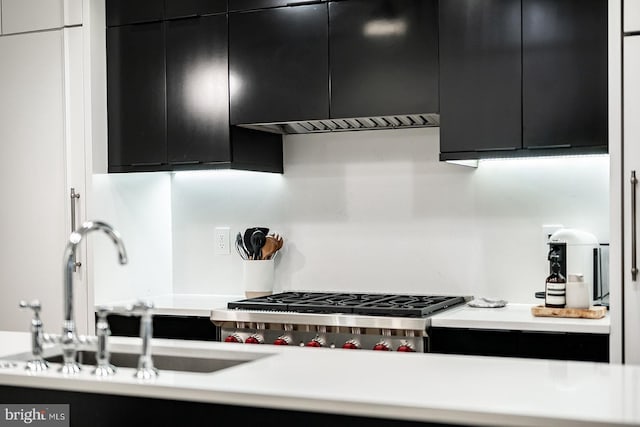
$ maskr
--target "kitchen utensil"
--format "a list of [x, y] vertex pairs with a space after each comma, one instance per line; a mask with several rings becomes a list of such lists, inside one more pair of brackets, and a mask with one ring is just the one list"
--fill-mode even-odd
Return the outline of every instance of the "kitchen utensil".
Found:
[[236, 249], [238, 253], [243, 260], [248, 260], [249, 258], [249, 254], [247, 250], [244, 245], [242, 235], [239, 231], [236, 236], [236, 241], [235, 243]]
[[253, 248], [251, 242], [251, 237], [254, 231], [259, 230], [266, 236], [269, 232], [269, 228], [263, 227], [252, 227], [246, 229], [243, 236], [244, 246], [248, 253], [249, 259], [254, 259], [256, 254], [253, 252]]
[[252, 234], [250, 240], [254, 260], [260, 260], [261, 250], [264, 245], [265, 245], [266, 241], [266, 235], [260, 229], [256, 229]]
[[266, 260], [271, 259], [276, 252], [279, 248], [279, 243], [274, 234], [266, 236], [266, 241], [264, 245], [261, 250], [261, 259]]

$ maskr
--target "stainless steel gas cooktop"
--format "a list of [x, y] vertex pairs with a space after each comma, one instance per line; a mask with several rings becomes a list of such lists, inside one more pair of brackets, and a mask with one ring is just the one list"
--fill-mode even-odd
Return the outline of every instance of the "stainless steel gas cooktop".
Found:
[[350, 293], [285, 292], [273, 295], [243, 300], [229, 303], [227, 308], [234, 309], [272, 311], [284, 311], [300, 313], [342, 313], [377, 316], [423, 317], [461, 303], [465, 301], [464, 297], [443, 296], [406, 295]]
[[413, 351], [428, 352], [428, 338], [429, 316], [440, 311], [465, 303], [471, 297], [422, 295], [350, 293], [286, 292], [272, 295], [230, 302], [227, 308], [212, 311], [211, 319], [217, 325], [222, 327], [223, 339], [227, 342], [256, 344], [295, 345], [311, 347], [329, 347], [333, 348]]

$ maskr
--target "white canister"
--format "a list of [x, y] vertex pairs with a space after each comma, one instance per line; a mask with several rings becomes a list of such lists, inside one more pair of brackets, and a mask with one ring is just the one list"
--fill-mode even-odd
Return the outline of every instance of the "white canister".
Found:
[[247, 298], [259, 297], [272, 294], [273, 290], [275, 276], [274, 260], [243, 260], [243, 287]]
[[591, 300], [589, 285], [584, 280], [584, 276], [581, 274], [568, 274], [568, 279], [566, 285], [566, 308], [572, 308], [589, 309]]

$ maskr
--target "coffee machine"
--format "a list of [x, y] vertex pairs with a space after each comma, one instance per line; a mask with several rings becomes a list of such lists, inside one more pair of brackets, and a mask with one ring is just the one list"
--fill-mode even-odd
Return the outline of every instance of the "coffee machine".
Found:
[[606, 305], [604, 299], [606, 293], [608, 304], [608, 245], [601, 245], [593, 234], [581, 230], [564, 228], [557, 231], [551, 235], [548, 242], [549, 247], [548, 260], [557, 259], [560, 264], [560, 272], [566, 279], [570, 275], [581, 275], [588, 289], [592, 302]]

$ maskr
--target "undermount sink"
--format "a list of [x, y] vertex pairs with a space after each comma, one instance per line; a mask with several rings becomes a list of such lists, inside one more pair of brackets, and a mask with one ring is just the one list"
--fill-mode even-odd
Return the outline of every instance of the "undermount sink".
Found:
[[[159, 371], [176, 371], [194, 373], [211, 373], [229, 368], [260, 359], [270, 354], [247, 351], [242, 351], [196, 348], [191, 347], [185, 348], [176, 347], [172, 344], [156, 346], [152, 351], [152, 357], [154, 365]], [[120, 343], [112, 346], [110, 353], [110, 363], [117, 368], [138, 368], [138, 362], [140, 354], [140, 348], [139, 344]], [[96, 364], [96, 352], [92, 346], [81, 345], [77, 352], [76, 360], [88, 371], [92, 371]], [[61, 364], [63, 360], [61, 351], [58, 346], [45, 348], [43, 356], [46, 361], [52, 364]], [[26, 361], [32, 359], [31, 351], [4, 357], [0, 361], [12, 362], [10, 366], [15, 367], [17, 361]]]
[[[198, 357], [154, 354], [153, 357], [154, 366], [160, 370], [167, 370], [202, 373], [209, 373], [235, 366], [254, 360], [254, 358], [245, 360], [239, 359], [230, 359]], [[110, 354], [110, 361], [115, 367], [132, 368], [137, 368], [138, 364], [139, 354], [133, 353], [115, 352]], [[95, 351], [86, 350], [82, 350], [77, 352], [77, 361], [81, 364], [95, 366], [96, 362]], [[53, 355], [55, 356], [45, 357], [45, 360], [52, 363], [62, 363], [62, 355]]]

